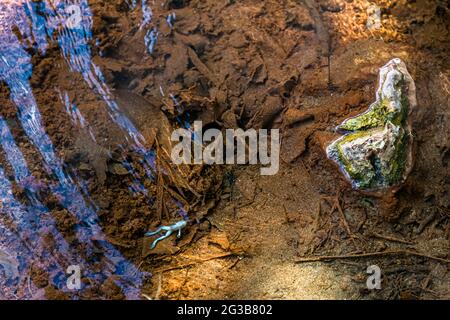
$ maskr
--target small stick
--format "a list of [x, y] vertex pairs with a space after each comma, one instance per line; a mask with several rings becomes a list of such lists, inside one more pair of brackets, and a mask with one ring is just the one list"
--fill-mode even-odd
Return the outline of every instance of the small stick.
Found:
[[163, 273], [169, 271], [180, 269], [209, 261], [226, 257], [242, 254], [242, 252], [229, 252], [227, 253], [221, 254], [210, 257], [203, 259], [175, 266], [164, 268], [154, 271], [154, 273]]
[[331, 212], [333, 212], [333, 210], [337, 209], [341, 217], [341, 219], [348, 234], [350, 238], [354, 239], [358, 237], [351, 231], [351, 230], [348, 223], [344, 213], [340, 204], [339, 196], [336, 196], [334, 200], [334, 204], [332, 209]]
[[414, 243], [413, 242], [401, 239], [389, 236], [385, 236], [377, 233], [372, 233], [372, 236], [378, 238], [390, 241], [397, 242], [410, 245], [414, 245]]
[[161, 291], [162, 285], [162, 274], [159, 274], [158, 281], [158, 286], [156, 291], [154, 300], [159, 300], [160, 298]]
[[210, 81], [217, 87], [220, 87], [220, 83], [219, 81], [214, 74], [200, 59], [196, 53], [192, 48], [188, 47], [187, 48], [187, 52], [189, 57], [191, 61], [198, 70], [201, 73]]
[[313, 227], [314, 233], [316, 233], [319, 227], [320, 218], [321, 214], [321, 201], [318, 202], [318, 207], [317, 214], [316, 216], [313, 224], [314, 228]]
[[409, 250], [392, 250], [388, 251], [385, 251], [359, 254], [339, 255], [321, 256], [302, 258], [295, 261], [295, 263], [317, 262], [329, 260], [350, 259], [362, 258], [382, 256], [391, 255], [411, 255], [426, 258], [450, 265], [450, 260], [424, 254]]
[[254, 202], [254, 200], [250, 200], [242, 204], [235, 206], [235, 209], [241, 209], [249, 206], [253, 204]]
[[236, 259], [227, 269], [229, 270], [235, 267], [241, 260], [240, 258], [236, 258]]
[[285, 217], [286, 224], [287, 223], [289, 223], [289, 219], [287, 210], [285, 205], [283, 204], [282, 206], [284, 211]]

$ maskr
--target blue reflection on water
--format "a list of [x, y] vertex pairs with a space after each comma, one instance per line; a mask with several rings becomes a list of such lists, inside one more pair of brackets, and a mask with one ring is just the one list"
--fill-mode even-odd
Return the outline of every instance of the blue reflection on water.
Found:
[[152, 54], [153, 52], [159, 35], [157, 29], [153, 28], [155, 29], [148, 30], [147, 34], [146, 34], [144, 39], [145, 45], [149, 53]]
[[79, 109], [76, 104], [75, 104], [70, 101], [69, 96], [67, 92], [64, 92], [64, 96], [60, 91], [59, 93], [60, 99], [64, 105], [66, 113], [69, 115], [73, 124], [87, 130], [89, 134], [91, 139], [96, 143], [96, 139], [94, 134], [93, 133], [92, 129], [89, 124], [81, 113]]
[[[58, 28], [58, 33], [56, 41], [58, 42], [64, 57], [72, 71], [80, 73], [90, 88], [102, 97], [108, 108], [110, 117], [129, 135], [134, 143], [141, 144], [144, 140], [141, 134], [130, 120], [121, 112], [110, 91], [104, 82], [104, 77], [100, 69], [92, 62], [91, 49], [89, 43], [92, 39], [92, 13], [86, 0], [79, 2], [81, 19], [75, 26]], [[54, 9], [50, 7], [45, 7], [44, 11], [47, 17], [60, 17], [66, 13], [66, 1], [61, 1]], [[54, 30], [50, 29], [47, 31], [51, 36]]]
[[[15, 199], [12, 190], [12, 185], [6, 177], [3, 168], [0, 166], [0, 197], [2, 201], [1, 213], [5, 214], [15, 221], [16, 234], [12, 233], [2, 233], [0, 239], [2, 246], [14, 251], [16, 258], [21, 260], [19, 266], [20, 274], [25, 274], [26, 270], [30, 268], [33, 263], [37, 263], [37, 267], [43, 267], [51, 275], [57, 272], [64, 272], [64, 269], [56, 259], [52, 252], [43, 245], [42, 235], [46, 235], [51, 234], [55, 242], [55, 246], [60, 258], [67, 253], [67, 245], [55, 228], [45, 208], [36, 201], [33, 205], [27, 208]], [[57, 287], [60, 284], [54, 283]]]
[[176, 19], [176, 14], [177, 13], [173, 12], [171, 13], [167, 16], [166, 21], [168, 25], [171, 29], [173, 29], [173, 25]]
[[[53, 1], [51, 6], [48, 1], [36, 2], [0, 3], [0, 41], [3, 45], [0, 49], [0, 80], [5, 82], [10, 90], [10, 97], [18, 111], [18, 117], [24, 131], [42, 157], [47, 172], [56, 178], [57, 183], [47, 186], [57, 197], [60, 204], [76, 217], [77, 222], [75, 229], [78, 241], [82, 243], [87, 256], [93, 256], [101, 248], [108, 266], [100, 272], [91, 270], [89, 264], [81, 259], [60, 234], [49, 211], [39, 200], [39, 186], [31, 175], [21, 150], [17, 146], [5, 120], [0, 118], [1, 145], [7, 159], [14, 171], [14, 181], [24, 189], [30, 205], [26, 206], [22, 204], [14, 197], [11, 183], [0, 166], [0, 196], [2, 200], [2, 211], [13, 219], [22, 242], [34, 244], [31, 249], [16, 248], [17, 256], [28, 250], [20, 269], [24, 269], [35, 259], [40, 259], [53, 280], [55, 286], [64, 291], [64, 269], [60, 261], [66, 264], [79, 264], [83, 266], [83, 276], [92, 279], [103, 280], [113, 274], [119, 276], [114, 278], [115, 283], [121, 287], [127, 298], [138, 298], [143, 275], [134, 265], [130, 263], [107, 241], [98, 224], [96, 207], [88, 204], [83, 196], [88, 197], [87, 191], [80, 178], [70, 176], [64, 171], [61, 160], [56, 156], [52, 143], [43, 126], [41, 116], [29, 82], [32, 72], [31, 57], [25, 49], [32, 48], [41, 54], [45, 54], [49, 39], [56, 40], [71, 71], [81, 74], [89, 87], [102, 97], [108, 108], [111, 118], [127, 133], [135, 147], [143, 157], [143, 163], [154, 168], [154, 154], [143, 147], [143, 137], [128, 118], [123, 115], [105, 83], [100, 69], [92, 62], [89, 42], [92, 38], [92, 15], [87, 0], [78, 1]], [[83, 127], [88, 124], [75, 105], [69, 102], [67, 94], [62, 98], [70, 116]], [[135, 180], [130, 188], [136, 192], [146, 193], [145, 188], [130, 164], [129, 170], [135, 174]], [[41, 245], [43, 235], [51, 235], [55, 244], [56, 253]], [[2, 233], [0, 241], [3, 245], [14, 242], [11, 234]], [[151, 21], [151, 10], [144, 11], [144, 25]], [[22, 35], [20, 40], [13, 31], [13, 27], [17, 27]], [[75, 3], [79, 7], [74, 11], [66, 10]], [[68, 15], [68, 12], [80, 14], [79, 18]], [[153, 177], [151, 170], [147, 167], [148, 177]], [[60, 258], [55, 260], [55, 253]]]
[[141, 27], [143, 27], [150, 23], [152, 19], [153, 14], [151, 8], [148, 4], [148, 1], [146, 0], [142, 0], [142, 9], [143, 17], [141, 25]]

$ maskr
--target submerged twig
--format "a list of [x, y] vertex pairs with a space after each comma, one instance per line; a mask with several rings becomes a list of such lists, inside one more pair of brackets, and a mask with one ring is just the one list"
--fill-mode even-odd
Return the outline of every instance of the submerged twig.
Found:
[[341, 255], [335, 255], [321, 256], [302, 258], [295, 261], [295, 263], [299, 263], [316, 262], [331, 260], [348, 259], [352, 259], [372, 257], [391, 255], [411, 255], [415, 256], [429, 259], [433, 260], [450, 265], [450, 260], [429, 255], [424, 254], [410, 250], [390, 250], [386, 251], [382, 251], [378, 252], [355, 254]]
[[154, 273], [163, 273], [169, 271], [186, 268], [187, 267], [202, 263], [213, 260], [227, 257], [231, 256], [240, 255], [244, 253], [240, 251], [232, 251], [234, 252], [229, 252], [216, 255], [207, 258], [201, 259], [187, 263], [174, 266], [165, 268], [162, 268], [158, 270], [155, 270]]
[[391, 236], [387, 236], [376, 233], [372, 233], [372, 236], [377, 238], [386, 240], [390, 241], [397, 242], [410, 245], [414, 245], [414, 243], [413, 242], [398, 238], [393, 237]]
[[358, 238], [351, 230], [344, 213], [342, 208], [340, 204], [340, 200], [338, 195], [333, 197], [321, 197], [326, 200], [331, 200], [333, 204], [332, 205], [331, 213], [336, 210], [337, 210], [343, 223], [349, 237], [353, 240], [357, 238]]

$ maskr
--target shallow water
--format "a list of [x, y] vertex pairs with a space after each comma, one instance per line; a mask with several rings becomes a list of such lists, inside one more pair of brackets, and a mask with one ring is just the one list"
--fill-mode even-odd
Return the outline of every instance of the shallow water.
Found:
[[[145, 148], [145, 138], [119, 107], [105, 82], [101, 69], [92, 61], [92, 13], [88, 1], [58, 1], [37, 2], [27, 1], [1, 1], [0, 6], [0, 77], [10, 90], [10, 98], [17, 110], [17, 119], [27, 138], [39, 154], [46, 172], [53, 180], [46, 183], [36, 181], [15, 139], [11, 133], [8, 122], [0, 115], [1, 146], [9, 165], [14, 169], [14, 177], [6, 176], [3, 162], [0, 167], [0, 186], [1, 210], [3, 217], [9, 219], [8, 226], [1, 224], [0, 249], [12, 258], [0, 261], [6, 271], [11, 270], [11, 260], [18, 264], [19, 274], [6, 272], [1, 279], [9, 288], [1, 293], [7, 298], [20, 298], [25, 299], [42, 298], [43, 293], [31, 284], [28, 290], [19, 290], [29, 279], [27, 270], [38, 265], [41, 271], [49, 274], [50, 283], [76, 300], [79, 293], [67, 288], [67, 267], [75, 265], [81, 267], [84, 279], [81, 290], [89, 290], [89, 280], [100, 281], [111, 278], [127, 298], [139, 298], [140, 288], [144, 274], [123, 256], [115, 246], [109, 243], [98, 224], [97, 207], [84, 186], [84, 180], [63, 164], [44, 127], [39, 105], [34, 97], [30, 82], [33, 71], [32, 54], [45, 56], [49, 47], [56, 45], [71, 71], [80, 74], [91, 90], [104, 101], [108, 109], [111, 126], [117, 126], [122, 132], [123, 142], [140, 154], [145, 166], [154, 166], [153, 152]], [[75, 230], [77, 241], [69, 243], [60, 232], [53, 216], [40, 199], [42, 189], [46, 189], [54, 195], [61, 206], [77, 219]], [[55, 82], [54, 89], [58, 92], [67, 114], [76, 127], [88, 131], [94, 145], [97, 138], [92, 130], [92, 126], [65, 92]], [[143, 0], [142, 7], [144, 14], [139, 28], [145, 29], [152, 18], [151, 8]], [[143, 40], [151, 53], [156, 41], [156, 30], [149, 30]], [[137, 173], [129, 189], [148, 195]], [[24, 189], [25, 199], [17, 199], [13, 191], [15, 185]], [[42, 242], [50, 235], [54, 242], [51, 249]], [[132, 172], [134, 168], [124, 160], [123, 166]], [[131, 2], [130, 10], [136, 9], [136, 3]], [[151, 170], [147, 170], [148, 178], [153, 178]], [[101, 268], [96, 264], [102, 260]], [[82, 247], [83, 255], [78, 251]]]

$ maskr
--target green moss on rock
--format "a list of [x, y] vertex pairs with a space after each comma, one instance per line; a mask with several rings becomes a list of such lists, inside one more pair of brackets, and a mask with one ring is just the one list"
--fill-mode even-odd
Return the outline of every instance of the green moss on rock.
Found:
[[355, 188], [364, 190], [386, 188], [399, 184], [405, 179], [411, 164], [411, 147], [412, 139], [408, 121], [410, 107], [415, 105], [415, 88], [414, 83], [403, 62], [399, 59], [393, 59], [380, 70], [380, 83], [377, 93], [377, 100], [369, 107], [368, 111], [358, 116], [345, 120], [337, 129], [350, 132], [329, 145], [327, 149], [328, 157], [338, 163], [344, 174], [351, 182]]

